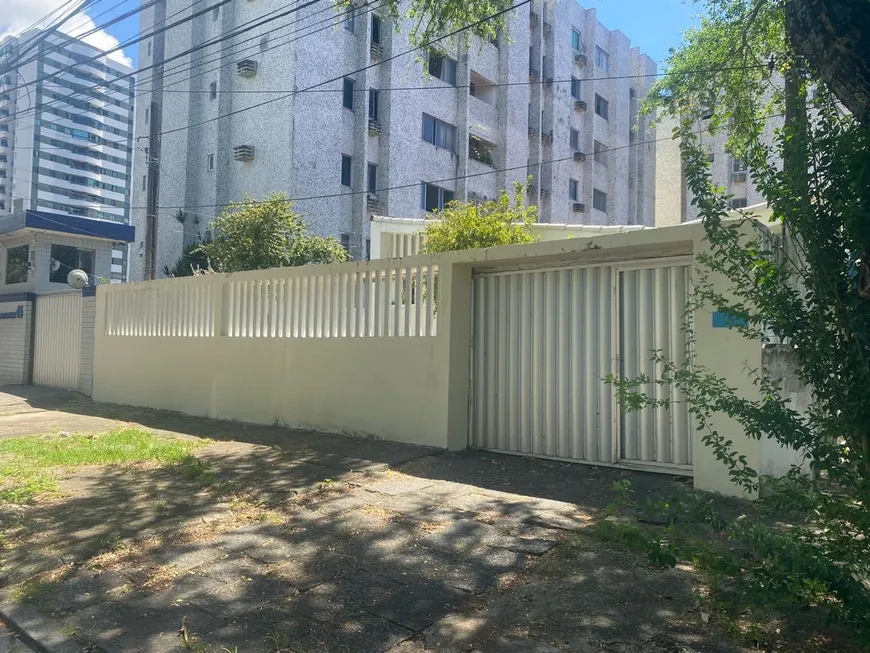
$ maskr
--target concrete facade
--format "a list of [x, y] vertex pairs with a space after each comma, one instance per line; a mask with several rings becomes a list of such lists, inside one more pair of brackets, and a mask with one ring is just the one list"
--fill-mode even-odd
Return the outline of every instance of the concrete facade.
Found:
[[[0, 46], [4, 56], [0, 60], [13, 60], [38, 37], [39, 46], [23, 55], [18, 65], [0, 78], [0, 214], [30, 209], [81, 217], [90, 220], [130, 223], [129, 193], [132, 164], [133, 84], [132, 69], [107, 57], [92, 60], [100, 51], [80, 41], [59, 33], [48, 35], [39, 30], [30, 30], [19, 36], [7, 38]], [[114, 245], [106, 277], [116, 281], [126, 280], [127, 244], [120, 242]]]
[[[669, 226], [698, 219], [698, 210], [692, 203], [692, 195], [687, 186], [678, 139], [668, 139], [658, 142], [656, 152], [655, 201], [655, 226]], [[746, 165], [726, 152], [727, 135], [723, 130], [712, 134], [705, 128], [705, 121], [699, 119], [698, 124], [701, 145], [711, 158], [710, 173], [712, 183], [724, 189], [725, 193], [731, 196], [734, 208], [744, 208], [765, 203], [765, 199], [753, 183], [752, 176]], [[783, 118], [777, 117], [766, 121], [763, 136], [766, 142], [773, 142], [775, 130], [783, 126]], [[658, 122], [657, 127], [660, 134], [669, 134], [677, 125], [677, 119], [665, 115]]]
[[[356, 259], [368, 255], [368, 216], [374, 212], [406, 217], [423, 217], [424, 182], [439, 199], [491, 198], [531, 174], [534, 182], [526, 200], [539, 206], [541, 222], [588, 224], [653, 224], [655, 150], [646, 119], [637, 117], [637, 103], [654, 79], [655, 66], [619, 32], [605, 29], [594, 14], [570, 0], [525, 6], [508, 15], [508, 29], [497, 45], [473, 36], [444, 40], [440, 50], [456, 65], [456, 80], [431, 77], [426, 52], [411, 50], [406, 37], [411, 25], [405, 22], [397, 33], [386, 16], [380, 17], [380, 43], [373, 42], [375, 11], [358, 8], [351, 31], [333, 7], [313, 7], [294, 13], [190, 55], [173, 58], [191, 47], [287, 9], [279, 0], [232, 3], [139, 44], [142, 68], [164, 62], [162, 73], [143, 69], [138, 81], [136, 138], [149, 134], [145, 110], [162, 122], [156, 271], [175, 264], [185, 243], [198, 239], [213, 216], [231, 201], [284, 191], [315, 233], [341, 238]], [[138, 234], [131, 263], [131, 279], [145, 278], [145, 193], [141, 183], [134, 184], [132, 217]], [[181, 0], [163, 0], [140, 13], [143, 32], [170, 14], [176, 21], [195, 10]], [[454, 147], [438, 147], [422, 138], [424, 114], [456, 128]], [[344, 79], [311, 88], [342, 73], [369, 67], [346, 78], [353, 83], [353, 110], [344, 107]], [[485, 142], [488, 152], [473, 158], [468, 147], [471, 136]], [[134, 180], [145, 180], [147, 161], [140, 155], [134, 165]], [[593, 188], [607, 194], [606, 211], [593, 208]], [[234, 147], [253, 146], [252, 160], [235, 160]], [[350, 157], [350, 186], [342, 184], [342, 155]], [[580, 108], [571, 95], [572, 77], [580, 81]], [[596, 113], [596, 95], [607, 102], [607, 119]], [[370, 103], [370, 88], [379, 91], [376, 115]], [[611, 151], [595, 160], [595, 141]], [[577, 198], [569, 198], [569, 179], [577, 181]], [[377, 165], [374, 180], [369, 184], [369, 164]], [[578, 131], [578, 142], [571, 146], [571, 128]], [[237, 67], [240, 61], [253, 61], [241, 72]], [[574, 151], [586, 154], [585, 161], [575, 160]], [[175, 217], [180, 208], [186, 210], [183, 222]]]

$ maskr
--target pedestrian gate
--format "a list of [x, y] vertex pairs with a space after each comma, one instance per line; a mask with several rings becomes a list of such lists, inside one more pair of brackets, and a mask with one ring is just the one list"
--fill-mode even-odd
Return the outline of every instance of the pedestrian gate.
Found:
[[691, 471], [691, 422], [684, 398], [671, 387], [648, 384], [645, 391], [673, 401], [669, 409], [651, 409], [625, 414], [618, 409], [612, 387], [602, 381], [610, 372], [632, 378], [644, 374], [655, 379], [663, 364], [650, 361], [655, 350], [681, 365], [686, 360], [687, 332], [685, 316], [690, 270], [688, 259], [628, 264], [556, 267], [543, 269], [479, 273], [474, 276], [473, 289], [470, 420], [470, 446], [477, 448], [581, 462], [632, 467], [675, 473]]
[[82, 296], [80, 292], [36, 296], [33, 377], [33, 384], [70, 389], [76, 389], [79, 384], [82, 318]]

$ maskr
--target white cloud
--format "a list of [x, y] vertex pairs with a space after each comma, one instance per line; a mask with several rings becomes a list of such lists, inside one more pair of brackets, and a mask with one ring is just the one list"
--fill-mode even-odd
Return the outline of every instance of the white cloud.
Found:
[[[66, 4], [67, 0], [2, 0], [3, 10], [0, 19], [0, 40], [3, 36], [17, 34], [26, 29], [59, 7]], [[63, 25], [59, 30], [72, 36], [76, 36], [92, 30], [96, 25], [91, 18], [84, 14], [77, 14]], [[84, 38], [83, 41], [94, 47], [105, 51], [116, 47], [120, 44], [116, 38], [104, 30], [100, 30]], [[129, 66], [133, 65], [131, 59], [120, 50], [107, 56]], [[65, 7], [63, 11], [53, 15], [47, 20], [40, 23], [40, 27], [56, 20], [59, 16], [68, 12], [70, 7]]]

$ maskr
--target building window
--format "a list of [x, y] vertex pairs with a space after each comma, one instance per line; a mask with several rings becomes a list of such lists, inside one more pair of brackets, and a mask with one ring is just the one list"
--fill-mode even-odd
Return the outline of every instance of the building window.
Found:
[[595, 63], [596, 67], [606, 72], [610, 71], [609, 70], [609, 54], [599, 46], [596, 46], [595, 51]]
[[573, 50], [578, 53], [582, 52], [581, 38], [580, 33], [575, 29], [571, 29], [571, 45]]
[[450, 84], [456, 87], [456, 61], [430, 50], [428, 57], [428, 71], [430, 75]]
[[350, 252], [350, 235], [346, 233], [342, 233], [340, 236], [340, 243], [345, 252], [349, 254]]
[[606, 155], [607, 147], [602, 143], [596, 140], [594, 143], [594, 161], [603, 165], [607, 165], [607, 160]]
[[70, 246], [52, 244], [50, 251], [50, 263], [49, 281], [53, 283], [66, 283], [68, 274], [71, 270], [80, 269], [91, 277], [94, 273], [94, 267], [95, 251], [81, 249]]
[[606, 120], [610, 119], [609, 118], [609, 102], [598, 94], [595, 94], [595, 113], [600, 116]]
[[150, 108], [146, 107], [145, 110], [144, 117], [144, 121], [146, 125], [150, 125]]
[[470, 135], [469, 140], [468, 155], [470, 158], [490, 166], [494, 166], [493, 159], [493, 155], [494, 145], [483, 140], [475, 136]]
[[576, 151], [580, 151], [580, 134], [579, 130], [572, 128], [570, 130], [570, 146], [572, 150]]
[[341, 184], [345, 186], [351, 187], [351, 179], [352, 157], [347, 155], [342, 155], [341, 166]]
[[569, 179], [569, 199], [575, 202], [579, 200], [579, 182], [574, 179]]
[[366, 260], [371, 260], [371, 239], [366, 237], [365, 242], [365, 252]]
[[367, 192], [372, 193], [376, 193], [377, 187], [377, 165], [373, 163], [367, 163]]
[[571, 79], [571, 97], [576, 100], [581, 100], [581, 80], [572, 76]]
[[211, 100], [212, 100], [216, 99], [217, 95], [217, 82], [211, 82], [209, 86], [209, 95]]
[[207, 157], [207, 170], [209, 171], [213, 171], [214, 169], [214, 154], [209, 154]]
[[369, 89], [369, 106], [368, 110], [369, 114], [369, 119], [376, 121], [378, 120], [379, 110], [379, 91], [375, 89]]
[[434, 185], [423, 182], [421, 185], [421, 208], [428, 212], [430, 212], [443, 209], [446, 204], [453, 200], [454, 192]]
[[354, 80], [347, 78], [343, 79], [343, 107], [352, 111], [354, 110], [354, 92], [355, 84]]
[[6, 285], [25, 283], [28, 277], [29, 255], [29, 245], [22, 245], [22, 246], [7, 248], [5, 279]]
[[732, 199], [731, 204], [732, 209], [742, 209], [748, 207], [748, 201], [746, 197], [742, 198], [736, 198]]
[[213, 21], [217, 21], [219, 18], [220, 9], [219, 6], [213, 9], [212, 13], [212, 17]]
[[607, 194], [604, 192], [597, 189], [593, 189], [593, 208], [599, 210], [603, 212], [607, 212]]
[[427, 114], [423, 114], [422, 125], [422, 136], [424, 140], [440, 148], [446, 149], [452, 152], [455, 151], [455, 127], [431, 116]]
[[145, 191], [147, 187], [147, 175], [143, 175], [142, 178], [142, 183], [141, 187], [142, 191]]
[[747, 169], [746, 163], [741, 159], [736, 158], [733, 159], [732, 168], [733, 172], [745, 172]]
[[371, 26], [371, 42], [377, 45], [381, 45], [381, 21], [380, 17], [376, 15], [372, 15]]
[[261, 51], [266, 51], [268, 48], [269, 43], [269, 39], [268, 35], [263, 35], [265, 36], [262, 36], [259, 42], [259, 47]]
[[355, 33], [355, 8], [351, 7], [348, 11], [345, 19], [344, 26], [345, 30], [351, 33]]
[[147, 55], [148, 57], [152, 56], [152, 42], [150, 39], [147, 43]]

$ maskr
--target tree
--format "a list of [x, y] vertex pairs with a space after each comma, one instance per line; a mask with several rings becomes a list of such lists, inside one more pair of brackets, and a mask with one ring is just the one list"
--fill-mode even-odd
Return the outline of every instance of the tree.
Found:
[[[870, 279], [870, 128], [843, 114], [818, 72], [807, 65], [787, 32], [783, 5], [745, 0], [707, 0], [708, 14], [668, 61], [668, 71], [652, 95], [651, 106], [674, 114], [682, 120], [677, 130], [689, 188], [705, 229], [710, 252], [699, 259], [691, 308], [702, 306], [738, 317], [738, 331], [760, 344], [772, 331], [795, 360], [798, 378], [812, 389], [813, 403], [805, 415], [793, 410], [777, 381], [758, 369], [751, 372], [759, 390], [758, 397], [741, 397], [710, 369], [663, 359], [659, 353], [652, 354], [663, 370], [657, 378], [610, 379], [625, 410], [668, 405], [647, 391], [649, 384], [671, 384], [684, 393], [704, 443], [727, 467], [734, 482], [749, 491], [765, 490], [767, 504], [791, 510], [798, 520], [792, 529], [753, 520], [730, 521], [704, 515], [752, 552], [736, 573], [744, 585], [762, 587], [765, 602], [784, 600], [801, 607], [822, 606], [870, 642], [870, 509], [870, 303], [865, 297]], [[698, 135], [700, 129], [727, 130], [730, 153], [747, 161], [753, 180], [769, 204], [783, 236], [772, 233], [751, 215], [729, 221], [730, 199], [713, 185]], [[805, 454], [814, 472], [810, 478], [797, 466], [785, 481], [764, 480], [716, 429], [716, 415], [724, 414], [740, 423], [749, 437], [768, 438]], [[771, 136], [763, 130], [771, 116], [785, 116], [785, 125]], [[730, 283], [727, 292], [717, 291], [709, 275], [720, 275]], [[807, 87], [819, 88], [808, 110]]]
[[480, 203], [466, 202], [451, 202], [442, 210], [435, 213], [433, 219], [425, 228], [422, 251], [429, 254], [441, 252], [535, 242], [536, 238], [529, 227], [536, 222], [537, 216], [536, 207], [523, 205], [523, 188], [518, 183], [514, 189], [514, 197], [512, 201], [506, 192], [502, 191], [498, 199]]
[[193, 276], [196, 272], [208, 270], [209, 265], [208, 259], [202, 249], [202, 243], [195, 243], [185, 246], [183, 255], [172, 267], [164, 266], [163, 272], [165, 276], [174, 278], [178, 277]]
[[214, 234], [212, 241], [201, 245], [199, 249], [217, 272], [226, 272], [342, 262], [348, 257], [336, 239], [309, 234], [300, 214], [296, 213], [283, 194], [274, 194], [261, 201], [255, 201], [249, 198], [239, 203], [230, 205], [209, 225]]
[[789, 0], [785, 6], [786, 27], [796, 51], [804, 56], [839, 100], [864, 124], [870, 124], [870, 5], [862, 0]]

